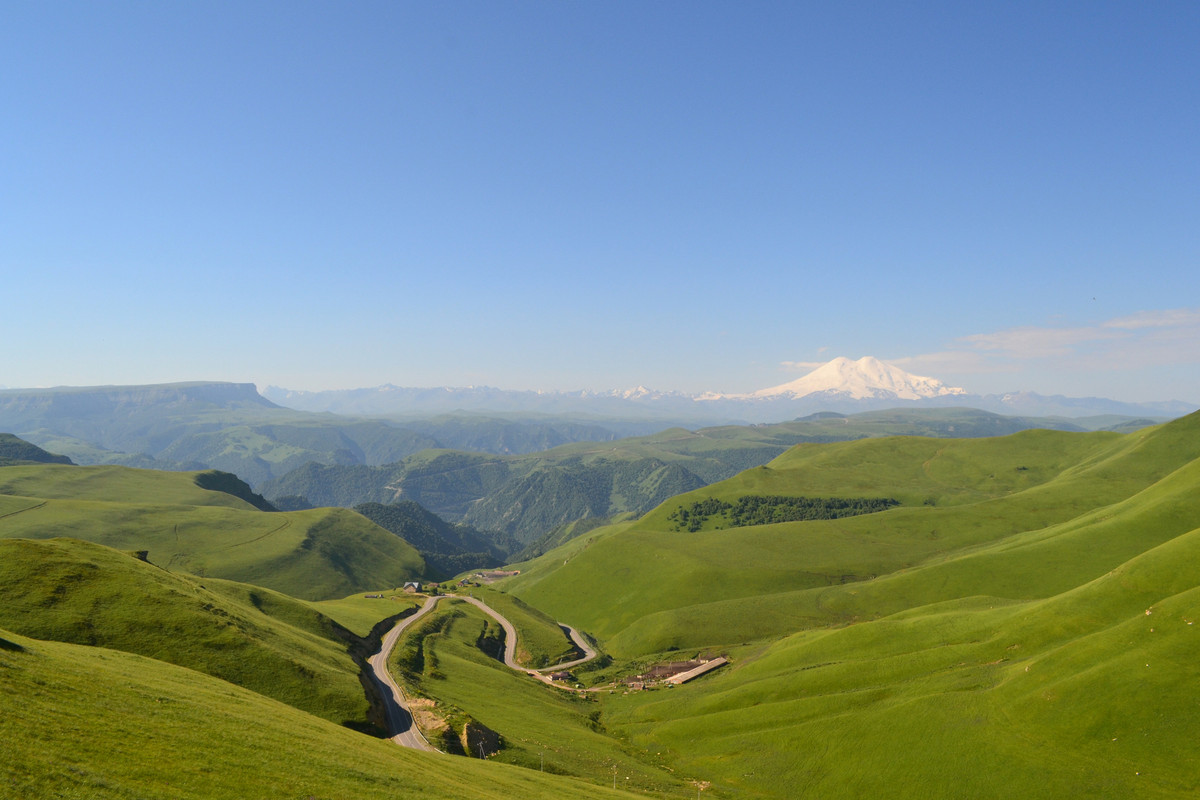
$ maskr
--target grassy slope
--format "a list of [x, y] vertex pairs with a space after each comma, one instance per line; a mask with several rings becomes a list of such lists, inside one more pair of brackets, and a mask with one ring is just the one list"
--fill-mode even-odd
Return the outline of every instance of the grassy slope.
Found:
[[1200, 731], [1200, 707], [1192, 700], [1199, 635], [1196, 578], [1200, 564], [1200, 529], [1170, 541], [1081, 586], [1047, 599], [1015, 603], [979, 598], [917, 608], [890, 618], [834, 630], [796, 634], [768, 648], [762, 657], [682, 691], [627, 696], [610, 705], [613, 724], [644, 747], [674, 752], [679, 768], [698, 771], [739, 796], [777, 797], [773, 786], [793, 785], [792, 797], [1006, 797], [1055, 798], [1075, 795], [1117, 797], [1192, 797], [1200, 788], [1200, 762], [1193, 744]]
[[213, 506], [243, 510], [254, 509], [250, 504], [228, 493], [203, 489], [194, 483], [197, 473], [175, 473], [114, 466], [47, 466], [9, 466], [0, 471], [0, 494], [36, 497], [47, 499], [98, 500], [110, 502], [141, 503], [151, 501], [159, 505]]
[[[483, 630], [494, 630], [494, 623], [479, 610], [462, 602], [443, 601], [435, 618], [405, 637], [423, 636], [423, 675], [409, 683], [419, 694], [436, 699], [439, 713], [449, 716], [457, 733], [468, 718], [500, 734], [505, 745], [491, 760], [525, 766], [531, 769], [577, 776], [600, 785], [611, 785], [613, 765], [617, 765], [618, 784], [641, 791], [679, 796], [686, 791], [679, 778], [653, 764], [654, 759], [604, 732], [598, 699], [548, 687], [510, 669], [477, 648], [476, 641]], [[591, 791], [574, 796], [592, 796]]]
[[403, 612], [407, 609], [418, 607], [425, 598], [417, 595], [385, 593], [380, 597], [381, 592], [367, 592], [332, 600], [310, 601], [308, 605], [358, 636], [366, 637], [378, 623]]
[[368, 703], [358, 677], [358, 668], [348, 653], [349, 636], [332, 621], [298, 601], [269, 590], [224, 581], [173, 574], [119, 552], [87, 542], [63, 539], [41, 540], [0, 540], [0, 626], [35, 638], [91, 645], [137, 653], [214, 675], [335, 722], [366, 726]]
[[675, 428], [651, 435], [600, 443], [583, 442], [559, 447], [547, 452], [545, 456], [620, 459], [654, 458], [668, 462], [677, 461], [707, 481], [721, 480], [740, 470], [758, 465], [796, 444], [808, 442], [818, 443], [890, 436], [977, 437], [1004, 435], [1031, 427], [1076, 427], [1065, 421], [1002, 416], [972, 409], [940, 409], [934, 410], [895, 409], [849, 415], [815, 416], [793, 421], [767, 425], [719, 426], [692, 431]]
[[[849, 621], [955, 596], [982, 572], [997, 595], [1044, 595], [1094, 577], [1137, 552], [1142, 543], [1117, 540], [1047, 572], [1050, 584], [1028, 580], [1024, 566], [1067, 557], [1078, 542], [1063, 536], [1088, 513], [1132, 496], [1197, 455], [1196, 419], [1188, 418], [1166, 427], [1127, 435], [1031, 431], [1004, 438], [980, 440], [888, 439], [795, 448], [769, 465], [668, 502], [622, 533], [599, 531], [584, 537], [586, 548], [548, 554], [505, 585], [519, 597], [607, 640], [610, 652], [628, 654], [749, 641], [810, 626]], [[905, 505], [882, 513], [832, 521], [793, 523], [690, 534], [668, 531], [667, 514], [679, 504], [709, 496], [729, 500], [745, 494], [788, 494], [896, 497]], [[945, 565], [978, 548], [1015, 547], [1030, 536], [1041, 542], [1016, 559], [997, 549], [983, 567]], [[1178, 528], [1156, 528], [1160, 542]]]
[[[1200, 707], [1192, 700], [1200, 582], [1200, 414], [1125, 436], [1028, 433], [1001, 440], [953, 443], [906, 439], [793, 450], [770, 465], [699, 493], [728, 498], [757, 490], [763, 493], [894, 495], [910, 506], [863, 518], [668, 537], [654, 528], [670, 509], [661, 508], [636, 525], [590, 535], [550, 555], [507, 584], [525, 599], [610, 636], [607, 647], [636, 655], [664, 646], [761, 640], [759, 645], [740, 649], [734, 666], [682, 689], [612, 697], [605, 703], [608, 725], [648, 750], [667, 753], [678, 769], [714, 780], [716, 795], [763, 797], [1060, 797], [1077, 794], [1119, 797], [1187, 797], [1200, 789], [1193, 743], [1200, 731]], [[878, 571], [876, 579], [789, 589], [797, 574], [852, 569]], [[775, 590], [744, 585], [753, 572], [772, 569]], [[703, 600], [687, 593], [698, 575], [706, 581]], [[598, 572], [596, 585], [580, 583]]]
[[329, 599], [372, 588], [397, 586], [423, 572], [424, 562], [411, 546], [357, 514], [340, 508], [278, 513], [261, 512], [229, 494], [203, 490], [194, 485], [194, 473], [168, 473], [117, 467], [75, 467], [47, 465], [0, 468], [0, 538], [48, 538], [66, 536], [97, 542], [120, 550], [148, 550], [150, 560], [167, 568], [262, 585], [304, 599]]
[[322, 798], [393, 799], [398, 797], [447, 798], [497, 798], [627, 797], [631, 795], [549, 774], [459, 758], [418, 753], [349, 730], [222, 681], [192, 671], [139, 656], [98, 648], [33, 640], [0, 629], [0, 797], [84, 797], [97, 800], [144, 798], [218, 800]]

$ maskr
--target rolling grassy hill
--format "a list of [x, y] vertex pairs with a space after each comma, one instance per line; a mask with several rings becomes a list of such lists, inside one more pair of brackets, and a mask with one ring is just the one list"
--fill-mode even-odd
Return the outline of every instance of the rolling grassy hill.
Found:
[[[795, 448], [768, 465], [667, 502], [627, 529], [594, 531], [579, 546], [532, 564], [507, 586], [530, 604], [566, 618], [606, 639], [615, 652], [635, 653], [742, 641], [899, 610], [912, 604], [953, 598], [973, 578], [950, 579], [963, 563], [989, 563], [989, 583], [1024, 583], [1028, 577], [1015, 566], [999, 572], [997, 566], [1025, 537], [1039, 543], [1025, 550], [1045, 555], [1068, 549], [1077, 542], [1065, 532], [1090, 527], [1086, 515], [1138, 494], [1200, 454], [1200, 445], [1191, 442], [1195, 416], [1165, 426], [1131, 434], [1029, 431], [1006, 437], [975, 440], [943, 440], [901, 437]], [[677, 531], [669, 516], [681, 507], [710, 497], [728, 502], [747, 495], [890, 497], [902, 504], [877, 514], [825, 521], [784, 523], [727, 530]], [[1100, 574], [1144, 542], [1123, 549], [1095, 544], [1070, 567], [1056, 570], [1062, 586]], [[965, 562], [961, 558], [969, 549], [996, 548]], [[1035, 581], [1027, 581], [1033, 592], [1051, 590]], [[1171, 536], [1175, 528], [1158, 528], [1154, 536]], [[944, 573], [935, 583], [921, 576]], [[891, 586], [913, 586], [899, 595]], [[940, 590], [917, 589], [930, 583]]]
[[0, 468], [0, 538], [78, 538], [126, 551], [146, 550], [151, 561], [167, 569], [261, 585], [304, 599], [339, 598], [358, 591], [397, 586], [424, 573], [424, 563], [412, 546], [346, 508], [267, 513], [228, 492], [203, 489], [195, 481], [205, 473], [169, 473], [121, 467], [83, 467], [60, 465], [25, 465]]
[[[95, 544], [69, 539], [36, 540], [0, 539], [0, 627], [34, 638], [102, 647], [136, 653], [207, 673], [330, 720], [362, 728], [370, 727], [367, 697], [358, 678], [359, 668], [349, 653], [357, 637], [299, 601], [270, 590], [209, 578], [202, 579], [168, 572], [132, 556]], [[390, 604], [394, 614], [408, 606]]]
[[[645, 751], [663, 753], [677, 769], [711, 780], [716, 797], [1189, 797], [1200, 788], [1193, 741], [1200, 733], [1200, 708], [1192, 697], [1200, 586], [1200, 413], [1161, 426], [1126, 434], [1031, 431], [997, 439], [966, 441], [900, 438], [794, 448], [768, 465], [666, 503], [636, 523], [598, 529], [529, 564], [499, 587], [600, 637], [607, 650], [630, 665], [669, 651], [731, 653], [733, 666], [681, 689], [614, 695], [604, 700], [606, 726]], [[681, 505], [705, 498], [778, 495], [894, 497], [901, 506], [852, 518], [690, 532], [670, 530], [669, 515]]]
[[444, 798], [495, 798], [644, 797], [565, 777], [476, 760], [404, 750], [388, 740], [374, 739], [208, 675], [136, 655], [100, 648], [31, 639], [0, 629], [0, 797], [82, 797], [106, 800], [161, 798], [208, 800], [347, 798], [390, 800], [399, 797]]
[[[683, 687], [563, 698], [498, 665], [487, 652], [496, 642], [489, 622], [469, 608], [452, 607], [420, 637], [421, 659], [409, 676], [449, 714], [451, 725], [477, 724], [477, 742], [499, 733], [506, 745], [490, 758], [528, 768], [404, 752], [337, 726], [344, 699], [308, 698], [317, 717], [192, 671], [99, 647], [81, 648], [0, 631], [0, 785], [22, 795], [232, 797], [263, 786], [262, 796], [605, 796], [612, 764], [639, 790], [692, 797], [700, 780], [707, 798], [1185, 797], [1200, 792], [1200, 706], [1194, 700], [1200, 592], [1200, 413], [1132, 433], [1033, 430], [987, 439], [894, 437], [796, 445], [768, 463], [665, 501], [639, 519], [587, 530], [488, 590], [503, 590], [533, 659], [556, 649], [552, 620], [568, 622], [597, 637], [615, 663], [581, 680], [607, 680], [655, 660], [725, 652], [732, 665]], [[193, 558], [208, 572], [255, 573], [300, 590], [372, 581], [386, 532], [341, 509], [270, 514], [231, 493], [202, 489], [190, 475], [43, 464], [0, 468], [0, 536], [92, 530], [128, 549], [167, 553], [176, 565]], [[348, 597], [303, 605], [255, 588], [170, 574], [128, 556], [75, 542], [14, 540], [0, 545], [35, 567], [4, 574], [17, 585], [0, 627], [43, 624], [39, 634], [120, 647], [123, 636], [149, 650], [145, 611], [129, 609], [128, 596], [165, 597], [164, 619], [212, 631], [218, 643], [254, 639], [245, 656], [254, 671], [324, 669], [345, 677], [317, 607], [362, 636], [378, 617], [379, 601]], [[858, 516], [738, 526], [731, 515], [709, 515], [694, 532], [677, 525], [681, 508], [733, 506], [744, 497], [887, 498], [897, 504]], [[559, 784], [538, 772], [544, 756], [550, 769], [584, 777], [590, 782]], [[319, 527], [296, 544], [291, 526]], [[357, 537], [336, 515], [368, 525]], [[424, 453], [416, 461], [429, 466], [446, 453]], [[305, 597], [342, 597], [328, 587]], [[87, 675], [95, 694], [77, 690]]]

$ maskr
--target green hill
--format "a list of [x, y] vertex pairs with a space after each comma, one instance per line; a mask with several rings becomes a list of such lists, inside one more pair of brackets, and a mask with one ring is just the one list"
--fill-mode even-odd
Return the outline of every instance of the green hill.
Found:
[[0, 627], [34, 638], [97, 646], [136, 653], [210, 674], [330, 720], [359, 727], [368, 725], [368, 699], [358, 678], [359, 668], [348, 651], [358, 638], [304, 604], [267, 589], [213, 579], [174, 574], [132, 556], [98, 545], [69, 539], [44, 540], [0, 539]]
[[228, 492], [203, 489], [196, 483], [199, 473], [171, 473], [116, 467], [37, 465], [0, 468], [0, 538], [78, 538], [125, 551], [147, 551], [149, 560], [167, 569], [255, 584], [306, 599], [338, 598], [363, 590], [397, 586], [424, 573], [424, 562], [409, 544], [346, 508], [274, 513], [264, 512]]
[[6, 466], [24, 463], [47, 463], [72, 464], [71, 459], [65, 456], [57, 455], [48, 452], [11, 434], [5, 433], [0, 433], [0, 466]]
[[[669, 652], [730, 654], [734, 665], [676, 691], [617, 693], [605, 701], [605, 724], [643, 751], [667, 754], [673, 767], [710, 780], [716, 797], [1189, 797], [1200, 788], [1193, 741], [1200, 732], [1200, 712], [1191, 700], [1200, 572], [1200, 413], [1170, 423], [1128, 434], [1036, 431], [977, 441], [898, 438], [794, 448], [768, 465], [666, 503], [640, 521], [596, 530], [527, 565], [497, 587], [594, 634], [629, 670]], [[693, 502], [788, 494], [809, 497], [893, 497], [900, 506], [850, 518], [685, 531], [670, 528], [671, 514]]]
[[0, 797], [85, 797], [91, 800], [129, 800], [133, 798], [174, 798], [178, 800], [220, 800], [322, 798], [393, 800], [398, 797], [489, 799], [503, 797], [554, 800], [565, 797], [644, 797], [560, 776], [472, 759], [414, 752], [356, 732], [220, 680], [156, 660], [107, 649], [31, 639], [0, 629]]
[[[1129, 498], [1146, 489], [1200, 451], [1189, 439], [1195, 416], [1162, 427], [1131, 434], [1029, 431], [1007, 437], [976, 440], [942, 440], [905, 437], [797, 447], [765, 466], [663, 504], [627, 530], [592, 532], [581, 546], [534, 563], [509, 585], [525, 601], [584, 627], [629, 653], [734, 642], [898, 610], [913, 602], [932, 602], [957, 596], [942, 577], [936, 581], [942, 592], [891, 594], [892, 585], [926, 585], [915, 569], [946, 570], [945, 561], [986, 545], [1014, 547], [1022, 535], [1044, 539], [1046, 551], [1069, 546], [1056, 525], [1081, 526], [1080, 516]], [[743, 496], [892, 497], [902, 504], [889, 510], [857, 517], [694, 532], [680, 531], [671, 514], [708, 498], [731, 504]], [[1093, 547], [1077, 567], [1055, 573], [1064, 580], [1086, 580], [1107, 569], [1119, 555]]]
[[[437, 699], [455, 732], [503, 746], [490, 758], [529, 768], [411, 753], [337, 725], [363, 722], [364, 700], [344, 645], [369, 631], [386, 601], [344, 595], [392, 586], [424, 565], [403, 540], [347, 509], [264, 512], [247, 486], [229, 476], [46, 464], [6, 466], [0, 470], [0, 783], [12, 796], [178, 797], [605, 796], [611, 778], [648, 792], [721, 798], [1193, 797], [1200, 789], [1194, 742], [1200, 734], [1200, 707], [1192, 700], [1200, 586], [1200, 413], [1163, 425], [1125, 433], [1030, 430], [991, 438], [877, 437], [819, 443], [811, 424], [851, 426], [830, 415], [806, 422], [811, 438], [735, 476], [663, 500], [638, 519], [602, 527], [575, 523], [576, 536], [480, 594], [510, 593], [493, 602], [515, 618], [530, 661], [557, 659], [565, 645], [554, 621], [568, 622], [597, 638], [606, 657], [577, 677], [589, 685], [634, 675], [650, 662], [724, 653], [732, 664], [683, 687], [632, 691], [617, 683], [586, 695], [558, 694], [495, 664], [498, 633], [488, 620], [451, 602], [397, 653], [421, 691]], [[753, 429], [725, 433], [674, 431], [652, 441], [593, 444], [526, 461], [530, 494], [515, 492], [513, 459], [429, 450], [407, 459], [413, 481], [387, 478], [381, 489], [476, 506], [470, 495], [487, 486], [514, 507], [539, 495], [570, 509], [575, 497], [609, 506], [666, 489], [653, 470], [748, 457]], [[201, 673], [117, 651], [132, 650], [229, 678], [292, 704], [283, 704]], [[321, 603], [299, 603], [270, 591], [214, 579], [218, 576], [264, 585]], [[54, 538], [65, 535], [148, 554], [151, 563], [91, 544]], [[539, 771], [546, 768], [585, 776], [591, 783], [566, 782]], [[39, 637], [91, 643], [86, 649]]]
[[[1200, 731], [1200, 714], [1192, 700], [1197, 644], [1195, 567], [1200, 564], [1200, 531], [1194, 531], [1131, 560], [1102, 577], [1044, 600], [1018, 602], [984, 596], [920, 607], [872, 622], [793, 635], [691, 690], [623, 697], [609, 706], [611, 725], [641, 747], [680, 754], [675, 767], [705, 774], [731, 795], [754, 797], [1030, 797], [1184, 798], [1200, 790], [1193, 740]], [[775, 787], [792, 787], [784, 796]]]

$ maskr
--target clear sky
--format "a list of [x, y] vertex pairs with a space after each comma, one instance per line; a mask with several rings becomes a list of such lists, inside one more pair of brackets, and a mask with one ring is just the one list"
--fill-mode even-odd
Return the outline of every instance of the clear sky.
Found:
[[1197, 2], [471, 2], [6, 2], [0, 29], [0, 386], [17, 387], [229, 380], [300, 389], [483, 384], [513, 389], [649, 388], [738, 392], [784, 383], [832, 357], [870, 355], [975, 392], [1013, 391], [1200, 402], [1200, 6]]

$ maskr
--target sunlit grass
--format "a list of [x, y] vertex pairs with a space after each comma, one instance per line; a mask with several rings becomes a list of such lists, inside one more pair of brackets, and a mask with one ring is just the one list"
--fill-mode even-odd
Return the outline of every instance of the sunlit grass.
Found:
[[118, 467], [83, 467], [40, 465], [0, 469], [0, 538], [34, 538], [71, 537], [100, 543], [120, 550], [146, 550], [151, 561], [165, 569], [258, 584], [306, 599], [340, 598], [357, 591], [398, 586], [424, 572], [424, 562], [411, 546], [352, 511], [337, 508], [280, 513], [265, 513], [228, 494], [203, 490], [195, 486], [193, 473], [169, 473]]
[[0, 796], [7, 798], [75, 797], [92, 799], [165, 798], [205, 800], [340, 798], [391, 800], [398, 798], [542, 798], [630, 796], [599, 786], [526, 769], [406, 750], [387, 740], [371, 738], [200, 673], [137, 656], [104, 649], [33, 640], [0, 630]]

